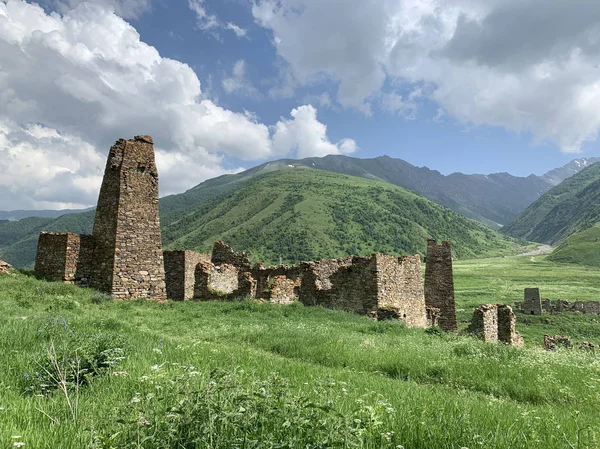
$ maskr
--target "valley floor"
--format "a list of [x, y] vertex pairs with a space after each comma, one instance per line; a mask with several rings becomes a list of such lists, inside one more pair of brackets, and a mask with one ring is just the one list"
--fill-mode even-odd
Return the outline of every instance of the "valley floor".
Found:
[[[528, 346], [524, 349], [482, 343], [471, 338], [418, 329], [408, 329], [396, 322], [373, 322], [367, 318], [340, 312], [300, 306], [280, 306], [243, 301], [228, 303], [164, 303], [111, 301], [90, 290], [43, 282], [24, 274], [0, 276], [0, 446], [34, 448], [243, 448], [307, 447], [420, 448], [600, 448], [600, 356], [591, 352], [573, 351], [544, 352], [538, 349], [544, 333], [559, 333], [600, 344], [600, 326], [592, 316], [572, 314], [539, 316], [525, 325], [519, 313], [517, 326]], [[514, 257], [455, 262], [455, 281], [460, 325], [464, 328], [474, 306], [484, 303], [521, 301], [524, 287], [540, 287], [542, 295], [554, 299], [600, 300], [600, 270], [548, 262], [542, 257]], [[80, 389], [60, 389], [61, 385], [78, 383], [64, 374], [91, 361]]]

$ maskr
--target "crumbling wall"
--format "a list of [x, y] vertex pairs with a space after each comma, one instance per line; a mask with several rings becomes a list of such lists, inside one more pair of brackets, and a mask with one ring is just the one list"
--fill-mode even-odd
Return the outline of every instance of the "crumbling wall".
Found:
[[222, 241], [219, 241], [214, 243], [211, 262], [216, 266], [227, 264], [232, 265], [243, 271], [251, 271], [251, 264], [247, 253], [243, 252], [236, 252]]
[[39, 275], [58, 282], [73, 283], [84, 286], [88, 285], [92, 263], [92, 259], [94, 244], [94, 238], [89, 235], [82, 235], [70, 233], [41, 233], [39, 237], [34, 271]]
[[296, 290], [297, 281], [288, 278], [284, 275], [272, 277], [269, 294], [269, 301], [278, 304], [288, 304], [297, 300], [298, 298]]
[[311, 306], [327, 306], [330, 302], [328, 296], [331, 289], [332, 289], [331, 276], [341, 269], [352, 265], [353, 258], [351, 257], [340, 259], [326, 259], [314, 262], [305, 262], [300, 265], [300, 269], [302, 280], [299, 291], [300, 300], [303, 304]]
[[542, 315], [542, 304], [540, 295], [539, 288], [524, 288], [524, 300], [522, 304], [522, 310], [526, 313], [532, 315]]
[[375, 254], [376, 270], [377, 294], [377, 307], [379, 311], [392, 310], [410, 327], [427, 327], [427, 316], [425, 302], [424, 290], [421, 273], [420, 255], [399, 257]]
[[438, 245], [435, 240], [429, 238], [428, 243], [426, 260], [425, 281], [424, 289], [426, 306], [440, 309], [439, 326], [446, 331], [457, 331], [458, 327], [456, 318], [454, 290], [451, 245], [449, 241], [445, 241]]
[[293, 266], [283, 265], [275, 267], [265, 267], [261, 264], [257, 264], [252, 270], [251, 273], [256, 282], [256, 298], [275, 303], [286, 304], [298, 300], [301, 281], [301, 274], [300, 267], [296, 265]]
[[516, 317], [511, 306], [500, 304], [497, 306], [498, 312], [498, 340], [512, 346], [522, 347], [524, 343], [521, 335], [516, 330]]
[[484, 304], [474, 310], [471, 323], [467, 330], [469, 332], [486, 342], [494, 343], [498, 341], [498, 312], [497, 305], [493, 304]]
[[137, 136], [131, 140], [119, 139], [110, 150], [96, 211], [93, 234], [96, 240], [91, 281], [91, 286], [118, 298], [166, 298], [164, 265], [158, 207], [158, 173], [156, 168], [152, 137], [148, 136]]
[[194, 295], [195, 275], [196, 266], [201, 262], [210, 262], [211, 258], [211, 254], [204, 254], [188, 250], [180, 251], [163, 251], [164, 260], [167, 297], [172, 300], [179, 301], [192, 300]]
[[194, 299], [203, 301], [214, 300], [227, 300], [256, 295], [256, 283], [249, 272], [241, 272], [237, 267], [227, 264], [216, 266], [213, 263], [201, 262], [196, 265], [195, 276]]
[[466, 332], [472, 333], [485, 342], [494, 343], [499, 341], [509, 345], [519, 347], [523, 346], [523, 339], [516, 330], [516, 317], [511, 307], [506, 305], [498, 304], [484, 304], [474, 310], [471, 322]]

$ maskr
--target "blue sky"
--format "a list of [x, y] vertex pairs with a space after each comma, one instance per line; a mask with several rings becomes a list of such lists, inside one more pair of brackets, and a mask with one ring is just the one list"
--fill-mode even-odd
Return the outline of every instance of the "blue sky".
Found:
[[583, 0], [487, 0], [144, 0], [40, 0], [40, 5], [22, 0], [0, 0], [0, 90], [5, 93], [0, 99], [0, 209], [84, 207], [95, 203], [108, 148], [117, 138], [149, 133], [154, 136], [163, 194], [181, 192], [206, 179], [280, 158], [344, 154], [364, 158], [387, 155], [449, 174], [507, 172], [520, 176], [543, 173], [578, 157], [600, 156], [598, 141], [600, 94], [600, 3]]
[[[367, 116], [356, 109], [339, 107], [320, 107], [317, 98], [325, 94], [335, 103], [337, 83], [328, 79], [313, 85], [296, 88], [293, 96], [289, 98], [269, 97], [268, 90], [278, 81], [278, 68], [286, 62], [278, 60], [277, 50], [272, 44], [273, 33], [254, 23], [250, 2], [239, 0], [207, 0], [203, 3], [208, 13], [216, 16], [224, 23], [233, 22], [247, 31], [247, 38], [237, 38], [234, 33], [218, 29], [218, 39], [209, 31], [199, 30], [196, 16], [191, 14], [185, 0], [157, 4], [150, 12], [132, 21], [144, 41], [156, 47], [164, 56], [188, 63], [196, 72], [203, 85], [208, 87], [224, 107], [237, 111], [252, 110], [264, 123], [273, 123], [293, 109], [309, 101], [319, 108], [319, 120], [327, 125], [330, 138], [334, 142], [347, 136], [356, 140], [359, 148], [352, 156], [367, 158], [387, 155], [404, 159], [415, 165], [424, 165], [446, 174], [454, 172], [475, 173], [507, 172], [519, 176], [544, 173], [577, 157], [600, 156], [600, 149], [596, 140], [581, 147], [581, 154], [563, 153], [554, 142], [535, 143], [530, 132], [512, 132], [501, 126], [475, 126], [457, 121], [451, 117], [435, 120], [438, 108], [434, 102], [421, 102], [415, 117], [408, 119], [375, 106], [372, 116]], [[259, 90], [260, 96], [228, 94], [220, 83], [224, 76], [230, 75], [234, 64], [240, 60], [245, 60], [248, 81]], [[406, 95], [408, 89], [400, 89]]]

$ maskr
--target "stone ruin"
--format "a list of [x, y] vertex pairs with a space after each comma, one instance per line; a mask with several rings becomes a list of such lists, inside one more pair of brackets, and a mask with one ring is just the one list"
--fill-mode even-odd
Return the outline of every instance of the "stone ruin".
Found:
[[529, 288], [525, 290], [525, 301], [515, 303], [518, 308], [524, 313], [534, 315], [540, 315], [543, 313], [572, 312], [577, 312], [587, 314], [595, 314], [600, 315], [600, 301], [575, 301], [571, 302], [563, 299], [553, 301], [547, 298], [540, 298], [539, 288]]
[[9, 264], [1, 260], [0, 261], [0, 274], [5, 274], [9, 273], [12, 268], [13, 267]]
[[427, 243], [427, 249], [425, 275], [425, 285], [424, 287], [426, 306], [431, 309], [430, 314], [437, 314], [438, 325], [443, 329], [450, 332], [456, 332], [458, 328], [455, 309], [455, 304], [452, 261], [452, 252], [450, 242], [445, 241], [438, 245], [434, 239], [429, 239]]
[[524, 313], [532, 315], [542, 315], [542, 304], [540, 295], [539, 288], [524, 288], [524, 300], [521, 305], [521, 309]]
[[371, 316], [377, 319], [397, 318], [413, 328], [439, 324], [444, 329], [453, 331], [457, 329], [455, 313], [451, 250], [449, 241], [438, 245], [432, 240], [428, 242], [428, 248], [425, 286], [423, 286], [419, 255], [398, 257], [376, 254], [370, 257], [350, 257], [309, 262], [291, 266], [266, 267], [262, 264], [252, 265], [247, 254], [236, 252], [222, 242], [216, 242], [211, 255], [190, 251], [163, 251], [158, 210], [158, 179], [152, 137], [137, 136], [131, 140], [120, 139], [111, 147], [99, 196], [92, 235], [65, 233], [40, 233], [35, 268], [37, 274], [56, 281], [91, 287], [121, 299], [144, 298], [182, 300], [227, 300], [245, 296], [281, 304], [297, 301], [310, 305], [339, 309]]
[[516, 317], [511, 307], [507, 305], [497, 304], [484, 304], [475, 309], [473, 313], [472, 320], [466, 332], [471, 333], [486, 342], [493, 343], [502, 342], [512, 346], [523, 347], [523, 339], [520, 334], [516, 331]]
[[45, 278], [91, 287], [109, 294], [117, 298], [166, 298], [165, 276], [158, 208], [158, 179], [152, 139], [148, 136], [137, 136], [131, 140], [119, 139], [110, 150], [98, 201], [92, 235], [40, 233], [34, 271]]
[[[177, 296], [168, 295], [171, 300], [229, 300], [246, 297], [282, 304], [299, 301], [306, 305], [339, 309], [371, 316], [378, 319], [396, 318], [403, 321], [410, 327], [424, 327], [430, 324], [425, 304], [424, 291], [421, 275], [421, 265], [419, 256], [396, 257], [377, 254], [370, 257], [349, 257], [341, 259], [330, 259], [290, 266], [265, 267], [261, 264], [251, 265], [247, 254], [236, 252], [222, 242], [216, 242], [211, 256], [190, 252], [186, 252], [185, 259], [193, 262], [185, 263], [174, 261], [177, 254], [181, 260], [183, 252], [165, 251], [165, 260], [168, 292], [176, 292]], [[191, 290], [192, 279], [195, 281], [192, 295]]]

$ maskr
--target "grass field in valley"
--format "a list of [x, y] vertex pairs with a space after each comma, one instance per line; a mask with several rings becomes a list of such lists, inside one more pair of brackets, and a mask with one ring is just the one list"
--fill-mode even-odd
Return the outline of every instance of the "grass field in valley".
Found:
[[[51, 448], [244, 448], [351, 447], [374, 448], [600, 448], [600, 356], [584, 351], [545, 352], [538, 349], [543, 333], [561, 333], [600, 344], [599, 326], [591, 316], [572, 314], [529, 317], [530, 325], [517, 324], [529, 347], [518, 349], [420, 329], [408, 329], [396, 322], [377, 322], [351, 314], [297, 305], [281, 306], [248, 302], [166, 303], [109, 301], [101, 294], [67, 285], [48, 283], [20, 274], [0, 276], [0, 447]], [[488, 302], [512, 302], [521, 298], [524, 286], [539, 286], [543, 295], [555, 299], [599, 299], [600, 270], [549, 263], [539, 256], [454, 262], [459, 321], [466, 320], [474, 306]]]

